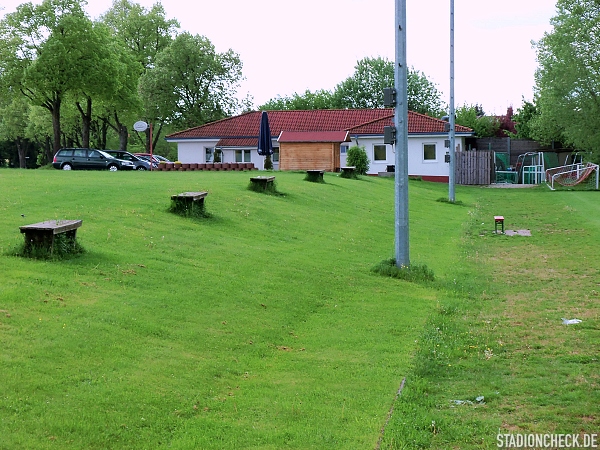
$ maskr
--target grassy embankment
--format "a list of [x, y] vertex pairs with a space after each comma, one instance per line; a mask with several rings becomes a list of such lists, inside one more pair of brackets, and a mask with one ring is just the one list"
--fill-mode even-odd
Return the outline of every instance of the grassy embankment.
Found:
[[[553, 193], [543, 189], [505, 190], [457, 187], [458, 206], [435, 201], [448, 195], [446, 184], [410, 183], [411, 262], [427, 265], [437, 275], [434, 284], [409, 283], [374, 275], [369, 269], [393, 254], [393, 183], [388, 179], [345, 180], [327, 173], [323, 184], [305, 182], [303, 173], [277, 173], [278, 190], [285, 195], [265, 195], [246, 190], [249, 173], [107, 173], [1, 170], [0, 187], [4, 198], [0, 208], [0, 310], [1, 363], [0, 448], [374, 448], [401, 380], [406, 376], [406, 385], [394, 408], [381, 448], [495, 448], [497, 432], [593, 432], [598, 430], [598, 261], [593, 242], [598, 241], [600, 217], [595, 192]], [[54, 262], [30, 260], [6, 255], [23, 240], [17, 226], [45, 219], [84, 219], [77, 237], [87, 252], [76, 258]], [[206, 219], [187, 219], [168, 213], [170, 195], [189, 190], [208, 190]], [[504, 214], [508, 228], [531, 228], [533, 237], [496, 236], [492, 234], [494, 214]], [[483, 394], [486, 405], [455, 405], [452, 400], [473, 400]], [[559, 317], [583, 318], [580, 325], [563, 327]]]
[[[0, 318], [2, 395], [0, 399], [0, 448], [315, 448], [368, 448], [374, 446], [398, 386], [409, 370], [416, 340], [441, 294], [438, 289], [376, 276], [369, 269], [393, 254], [393, 181], [386, 179], [347, 180], [327, 173], [324, 184], [306, 182], [302, 173], [276, 173], [279, 195], [267, 195], [248, 191], [249, 172], [124, 173], [1, 170], [0, 183], [3, 199], [0, 209], [0, 243], [1, 249]], [[447, 263], [458, 257], [458, 247], [468, 209], [436, 202], [446, 187], [417, 182], [411, 188], [412, 260], [426, 264], [442, 279], [455, 269]], [[23, 241], [18, 226], [50, 219], [84, 219], [77, 238], [87, 253], [75, 258], [59, 261], [38, 261], [7, 255]], [[171, 194], [207, 189], [206, 219], [190, 220], [167, 212]]]

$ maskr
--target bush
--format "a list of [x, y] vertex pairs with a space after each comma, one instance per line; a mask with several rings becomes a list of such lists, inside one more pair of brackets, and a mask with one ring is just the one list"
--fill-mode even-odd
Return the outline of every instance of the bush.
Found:
[[271, 155], [267, 155], [265, 159], [264, 166], [264, 170], [273, 170], [273, 164], [272, 162]]
[[11, 255], [42, 260], [61, 260], [68, 259], [72, 257], [80, 255], [86, 252], [76, 239], [69, 236], [65, 232], [54, 236], [53, 253], [50, 252], [50, 247], [46, 245], [27, 245], [23, 242], [7, 254]]
[[248, 190], [256, 192], [269, 194], [274, 195], [283, 195], [277, 191], [277, 186], [275, 181], [270, 183], [255, 183], [251, 181], [248, 186]]
[[365, 175], [369, 169], [369, 160], [367, 155], [363, 147], [355, 146], [349, 148], [347, 154], [347, 166], [353, 166], [356, 168], [356, 172], [361, 175]]
[[191, 218], [209, 218], [212, 216], [206, 211], [205, 207], [204, 202], [183, 201], [181, 200], [179, 201], [171, 200], [171, 205], [168, 211], [184, 217]]
[[395, 278], [413, 282], [434, 281], [435, 277], [433, 271], [425, 265], [412, 264], [407, 267], [404, 266], [398, 267], [394, 258], [392, 258], [383, 261], [376, 266], [372, 268], [372, 272], [377, 273], [383, 276]]

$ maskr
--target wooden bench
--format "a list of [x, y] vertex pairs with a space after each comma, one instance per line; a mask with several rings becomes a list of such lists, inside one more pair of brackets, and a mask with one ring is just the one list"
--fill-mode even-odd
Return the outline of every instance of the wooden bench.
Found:
[[172, 200], [178, 202], [180, 201], [185, 203], [198, 202], [203, 204], [205, 198], [209, 193], [205, 191], [200, 192], [186, 192], [170, 196]]
[[186, 192], [170, 196], [172, 200], [179, 206], [187, 207], [193, 205], [204, 206], [204, 200], [208, 193], [209, 192], [204, 191], [200, 192]]
[[340, 176], [344, 178], [355, 178], [356, 176], [355, 171], [356, 167], [354, 166], [349, 166], [345, 167], [340, 167], [341, 174]]
[[202, 216], [205, 214], [204, 201], [209, 192], [203, 191], [201, 192], [185, 192], [173, 195], [171, 197], [172, 202], [171, 211], [184, 216]]
[[24, 234], [25, 242], [25, 253], [31, 252], [33, 248], [38, 248], [48, 250], [52, 256], [54, 249], [55, 237], [60, 234], [65, 234], [69, 245], [74, 245], [76, 237], [76, 231], [82, 224], [82, 220], [51, 220], [20, 227], [20, 232]]
[[307, 170], [307, 174], [306, 179], [307, 181], [316, 182], [324, 182], [324, 171], [322, 170]]
[[262, 189], [262, 190], [266, 190], [269, 188], [273, 188], [274, 184], [275, 176], [255, 176], [257, 177], [252, 177], [250, 178], [251, 184]]

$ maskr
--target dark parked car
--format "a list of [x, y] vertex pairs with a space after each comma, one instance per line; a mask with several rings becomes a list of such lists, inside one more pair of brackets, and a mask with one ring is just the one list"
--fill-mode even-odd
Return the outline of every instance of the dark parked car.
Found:
[[131, 161], [134, 165], [136, 170], [150, 170], [150, 163], [142, 158], [135, 155], [126, 151], [118, 150], [104, 150], [104, 152], [118, 159], [127, 161]]
[[101, 150], [82, 148], [63, 148], [56, 153], [53, 160], [53, 167], [57, 169], [67, 170], [80, 169], [95, 169], [97, 170], [106, 169], [110, 171], [127, 170], [134, 170], [134, 164], [130, 161], [126, 161], [115, 158]]

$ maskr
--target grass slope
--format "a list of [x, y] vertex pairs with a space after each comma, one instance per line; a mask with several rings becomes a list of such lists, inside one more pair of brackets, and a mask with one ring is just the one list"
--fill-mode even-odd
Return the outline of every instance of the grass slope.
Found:
[[[0, 273], [0, 376], [3, 388], [0, 405], [0, 448], [160, 448], [361, 449], [374, 447], [401, 379], [411, 372], [411, 359], [427, 318], [446, 295], [444, 290], [375, 276], [369, 268], [393, 255], [393, 182], [386, 179], [347, 180], [326, 173], [324, 184], [304, 182], [302, 173], [276, 173], [279, 195], [268, 195], [247, 191], [249, 172], [124, 173], [0, 170], [0, 257], [2, 269]], [[445, 185], [410, 182], [411, 260], [431, 267], [441, 283], [452, 283], [470, 209], [435, 201], [447, 194]], [[9, 256], [22, 240], [18, 226], [50, 219], [84, 219], [77, 238], [87, 252], [76, 258], [59, 261], [41, 261]], [[168, 213], [171, 195], [181, 192], [207, 190], [206, 208], [210, 218], [194, 220]], [[465, 203], [475, 204], [468, 189], [460, 192]]]

